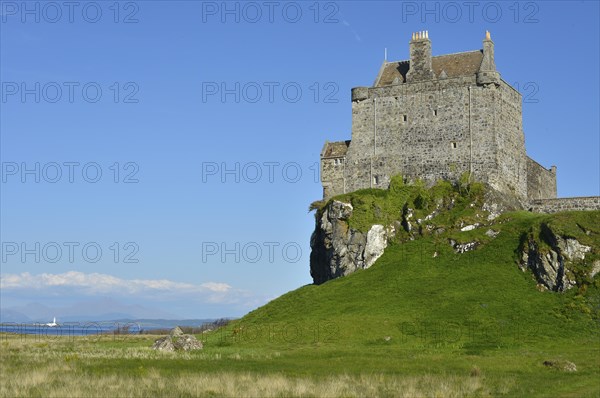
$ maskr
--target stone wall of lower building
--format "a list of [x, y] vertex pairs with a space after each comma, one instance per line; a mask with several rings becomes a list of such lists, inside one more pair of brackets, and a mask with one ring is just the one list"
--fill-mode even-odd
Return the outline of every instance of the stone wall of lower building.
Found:
[[590, 197], [576, 197], [566, 198], [544, 199], [539, 199], [530, 201], [529, 210], [534, 212], [543, 213], [553, 213], [562, 211], [585, 210], [600, 210], [600, 196], [594, 196]]
[[545, 168], [527, 156], [527, 195], [529, 200], [546, 199], [557, 198], [556, 172], [556, 168], [554, 167], [549, 170]]
[[336, 158], [321, 158], [321, 179], [323, 187], [323, 198], [329, 198], [344, 193], [344, 177], [345, 157], [338, 157]]

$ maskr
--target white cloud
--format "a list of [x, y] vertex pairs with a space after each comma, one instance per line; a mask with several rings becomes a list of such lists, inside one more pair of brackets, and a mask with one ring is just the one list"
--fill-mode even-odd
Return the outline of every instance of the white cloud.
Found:
[[15, 274], [0, 274], [0, 293], [2, 297], [2, 304], [10, 303], [14, 306], [34, 301], [58, 303], [63, 306], [74, 303], [81, 303], [108, 298], [132, 305], [136, 304], [170, 313], [178, 313], [190, 317], [202, 318], [206, 317], [239, 316], [270, 301], [274, 297], [248, 290], [235, 288], [226, 283], [211, 281], [195, 283], [181, 282], [165, 279], [125, 279], [109, 274], [70, 271], [62, 273], [47, 273], [33, 274], [26, 272]]
[[164, 279], [122, 279], [112, 275], [96, 273], [85, 273], [77, 271], [70, 271], [60, 274], [53, 274], [45, 273], [33, 275], [28, 272], [17, 274], [5, 274], [0, 277], [0, 287], [3, 291], [12, 290], [46, 290], [51, 291], [58, 288], [73, 290], [89, 295], [104, 294], [127, 295], [125, 294], [147, 295], [164, 294], [182, 296], [196, 295], [203, 296], [208, 296], [210, 302], [216, 302], [229, 301], [228, 294], [241, 292], [232, 288], [229, 284], [216, 282], [207, 282], [200, 284], [183, 283]]

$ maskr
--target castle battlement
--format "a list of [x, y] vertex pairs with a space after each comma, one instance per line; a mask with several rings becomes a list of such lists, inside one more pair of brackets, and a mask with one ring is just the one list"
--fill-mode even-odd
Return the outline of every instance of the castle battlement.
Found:
[[469, 173], [474, 179], [488, 184], [499, 191], [516, 197], [524, 206], [532, 200], [556, 198], [556, 167], [546, 169], [526, 155], [522, 119], [522, 95], [501, 78], [496, 68], [494, 46], [490, 33], [486, 31], [482, 49], [434, 56], [428, 31], [413, 32], [409, 45], [410, 60], [390, 62], [384, 60], [372, 87], [356, 87], [351, 90], [352, 116], [352, 136], [350, 141], [326, 142], [321, 153], [321, 176], [324, 198], [365, 188], [388, 188], [392, 176], [401, 174], [408, 179], [422, 179], [431, 184], [440, 179], [458, 180], [462, 174]]

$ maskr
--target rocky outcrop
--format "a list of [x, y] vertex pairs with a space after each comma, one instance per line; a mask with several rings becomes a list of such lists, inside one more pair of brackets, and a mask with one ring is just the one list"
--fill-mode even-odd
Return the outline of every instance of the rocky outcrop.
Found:
[[475, 241], [463, 243], [459, 243], [452, 239], [449, 239], [449, 243], [453, 248], [456, 253], [461, 253], [459, 254], [465, 253], [469, 251], [475, 250], [480, 244], [478, 241]]
[[505, 212], [524, 209], [524, 204], [519, 201], [514, 195], [507, 195], [496, 190], [490, 187], [489, 186], [484, 195], [484, 202], [481, 208], [488, 213], [487, 220], [491, 221], [495, 219]]
[[167, 352], [182, 351], [188, 351], [199, 350], [203, 348], [202, 342], [197, 340], [195, 336], [186, 334], [178, 327], [171, 330], [169, 335], [156, 340], [152, 347], [153, 349]]
[[[549, 290], [562, 292], [573, 287], [576, 283], [572, 276], [570, 269], [575, 262], [585, 260], [586, 254], [591, 251], [591, 247], [581, 244], [577, 239], [561, 236], [553, 232], [549, 226], [542, 224], [540, 237], [543, 241], [538, 241], [531, 233], [522, 244], [520, 267], [523, 271], [530, 269], [541, 286]], [[590, 272], [590, 277], [594, 276], [595, 265]]]
[[388, 243], [388, 232], [383, 225], [373, 225], [366, 233], [350, 228], [347, 222], [353, 211], [352, 205], [338, 201], [332, 201], [317, 216], [315, 230], [311, 237], [311, 252], [310, 261], [311, 275], [315, 284], [321, 284], [328, 280], [347, 275], [359, 269], [369, 268], [383, 253]]
[[[410, 192], [408, 188], [399, 188], [395, 191], [390, 188], [390, 196], [384, 199], [353, 197], [352, 202], [361, 208], [354, 209], [352, 204], [337, 200], [331, 200], [316, 213], [316, 226], [311, 238], [310, 272], [315, 284], [321, 284], [329, 280], [348, 275], [358, 270], [371, 267], [384, 252], [391, 240], [399, 244], [432, 236], [437, 241], [445, 238], [457, 255], [478, 249], [502, 233], [502, 224], [511, 221], [511, 216], [499, 217], [503, 212], [519, 208], [516, 201], [495, 199], [502, 198], [489, 189], [484, 197], [450, 191], [442, 197], [422, 191]], [[561, 292], [576, 286], [584, 289], [600, 272], [600, 253], [594, 242], [598, 233], [595, 229], [585, 228], [569, 219], [540, 218], [532, 224], [530, 232], [524, 232], [516, 252], [518, 266], [524, 271], [531, 271], [538, 283], [538, 288]], [[364, 224], [369, 219], [380, 224]], [[361, 225], [360, 230], [353, 228], [349, 225]], [[440, 254], [436, 249], [432, 257], [436, 257]], [[443, 185], [440, 189], [449, 189]]]

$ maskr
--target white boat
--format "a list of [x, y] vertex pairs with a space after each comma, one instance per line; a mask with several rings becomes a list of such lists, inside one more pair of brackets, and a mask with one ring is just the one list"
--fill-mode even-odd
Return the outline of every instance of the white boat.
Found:
[[53, 322], [45, 324], [47, 325], [45, 326], [54, 327], [58, 326], [57, 322], [56, 324], [56, 319], [54, 316], [53, 321]]

